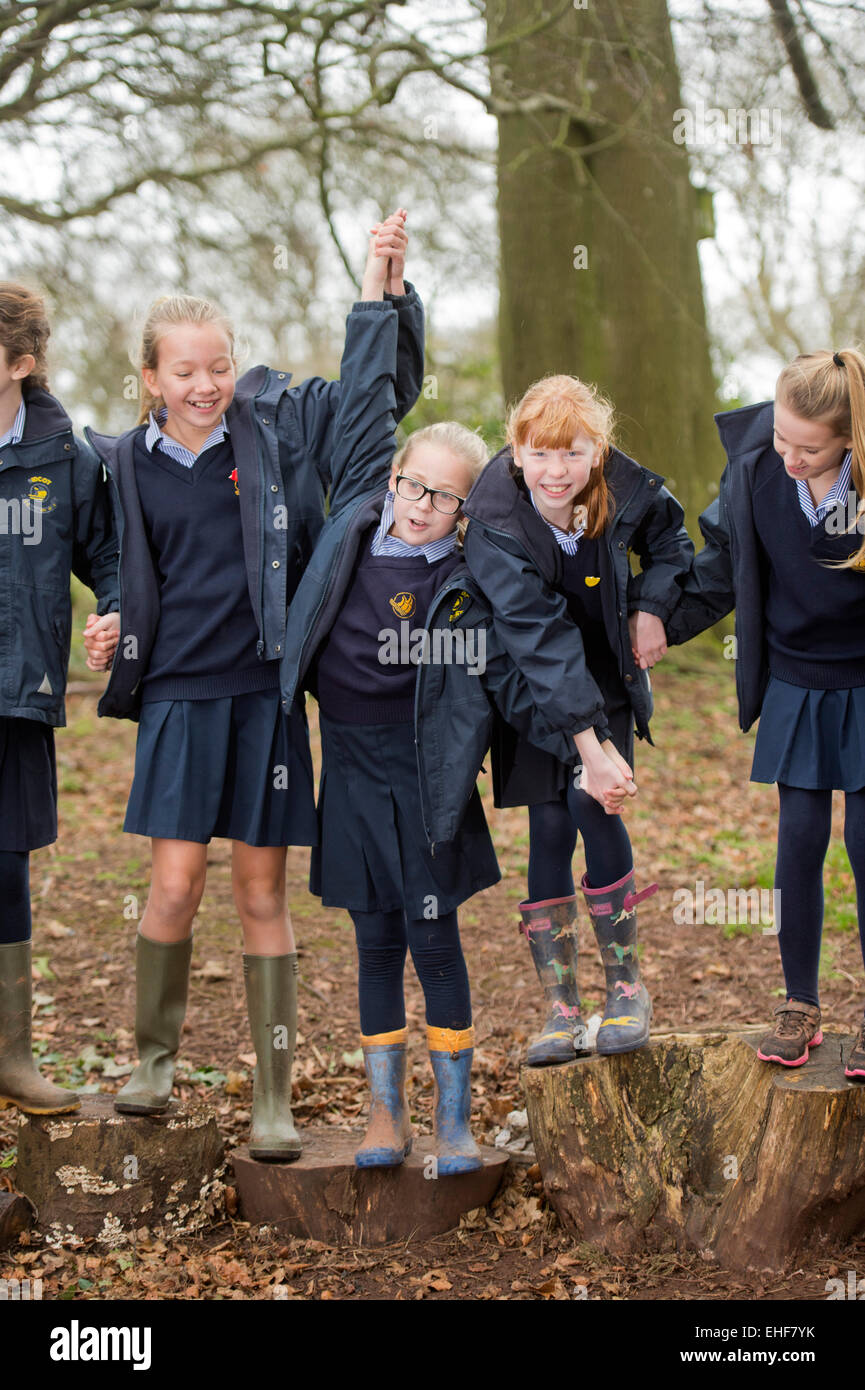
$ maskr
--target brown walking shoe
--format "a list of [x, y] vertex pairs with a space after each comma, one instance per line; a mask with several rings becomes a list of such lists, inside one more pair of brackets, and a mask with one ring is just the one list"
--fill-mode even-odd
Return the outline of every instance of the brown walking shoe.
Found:
[[789, 999], [773, 1010], [778, 1019], [774, 1030], [762, 1039], [757, 1054], [761, 1060], [777, 1062], [785, 1066], [799, 1066], [808, 1061], [809, 1049], [823, 1042], [820, 1008], [793, 999]]
[[860, 1023], [859, 1031], [845, 1065], [845, 1076], [859, 1080], [865, 1080], [865, 1018]]

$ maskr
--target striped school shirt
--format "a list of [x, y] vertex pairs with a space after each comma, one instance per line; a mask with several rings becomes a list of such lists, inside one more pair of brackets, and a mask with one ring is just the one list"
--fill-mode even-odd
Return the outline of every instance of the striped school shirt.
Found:
[[10, 445], [14, 445], [20, 442], [23, 436], [26, 413], [25, 403], [22, 399], [11, 428], [0, 440], [0, 448]]
[[224, 415], [211, 431], [198, 455], [171, 437], [163, 433], [160, 427], [166, 419], [167, 411], [163, 406], [156, 417], [151, 410], [145, 438], [145, 444], [148, 452], [153, 452], [154, 448], [158, 448], [183, 466], [191, 468], [194, 464], [197, 457], [213, 446], [221, 442], [229, 434]]
[[843, 461], [839, 475], [835, 482], [820, 503], [815, 504], [806, 480], [799, 478], [795, 479], [800, 507], [813, 528], [817, 526], [839, 501], [846, 502], [848, 493], [851, 489], [852, 459], [852, 451], [848, 451]]
[[584, 533], [584, 528], [581, 524], [575, 532], [566, 532], [545, 518], [538, 507], [534, 494], [530, 492], [532, 504], [537, 513], [553, 533], [556, 541], [561, 550], [566, 554], [572, 556], [576, 555], [579, 547], [579, 542]]

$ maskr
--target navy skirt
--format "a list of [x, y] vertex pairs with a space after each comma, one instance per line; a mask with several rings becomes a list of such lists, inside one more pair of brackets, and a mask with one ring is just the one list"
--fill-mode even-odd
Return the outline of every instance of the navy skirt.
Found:
[[146, 836], [208, 843], [212, 837], [234, 839], [256, 847], [313, 844], [317, 833], [313, 776], [305, 713], [299, 703], [285, 717], [278, 688], [207, 700], [156, 701], [142, 704], [135, 758], [135, 771], [123, 830]]
[[778, 782], [806, 789], [857, 791], [865, 787], [865, 687], [834, 690], [821, 690], [799, 687], [770, 676], [760, 715], [751, 775], [751, 781], [769, 783]]
[[0, 852], [27, 852], [52, 843], [57, 839], [57, 787], [54, 732], [53, 726], [32, 719], [0, 717]]
[[475, 788], [456, 839], [437, 845], [432, 857], [423, 827], [413, 724], [348, 725], [320, 716], [322, 771], [319, 800], [319, 847], [311, 853], [310, 890], [322, 898], [322, 904], [364, 912], [404, 911], [410, 920], [451, 911], [475, 893], [497, 882], [501, 876], [478, 792]]

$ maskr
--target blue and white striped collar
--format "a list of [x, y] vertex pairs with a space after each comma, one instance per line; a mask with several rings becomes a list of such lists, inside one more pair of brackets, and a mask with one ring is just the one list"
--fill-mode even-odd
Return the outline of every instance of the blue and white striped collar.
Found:
[[852, 451], [848, 451], [842, 463], [841, 470], [837, 479], [820, 503], [815, 504], [806, 479], [795, 479], [800, 506], [812, 527], [817, 526], [838, 501], [846, 503], [848, 494], [851, 488], [852, 462]]
[[25, 401], [22, 399], [10, 430], [0, 439], [0, 447], [17, 444], [21, 441], [24, 431], [26, 412]]
[[388, 534], [394, 519], [394, 492], [388, 491], [383, 507], [381, 521], [372, 539], [371, 552], [374, 556], [382, 556], [394, 558], [413, 558], [421, 553], [432, 564], [448, 555], [455, 549], [457, 542], [456, 528], [439, 539], [420, 545], [412, 545]]
[[529, 492], [532, 504], [537, 513], [553, 533], [557, 543], [563, 552], [572, 556], [577, 554], [579, 542], [584, 533], [584, 528], [581, 524], [574, 532], [566, 532], [542, 516], [533, 493]]
[[[192, 467], [195, 462], [197, 455], [185, 446], [164, 433], [160, 427], [164, 422], [167, 414], [166, 407], [161, 407], [156, 417], [151, 410], [145, 436], [145, 446], [150, 453], [158, 446], [160, 450], [184, 466]], [[199, 455], [223, 440], [229, 433], [224, 415], [217, 423], [205, 441]]]

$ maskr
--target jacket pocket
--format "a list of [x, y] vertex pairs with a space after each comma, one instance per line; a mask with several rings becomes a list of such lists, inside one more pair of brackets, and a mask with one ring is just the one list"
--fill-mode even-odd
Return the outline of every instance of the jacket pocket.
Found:
[[15, 585], [12, 597], [13, 626], [9, 638], [9, 658], [5, 673], [5, 697], [13, 708], [40, 710], [57, 715], [62, 708], [68, 662], [71, 632], [71, 607], [68, 592], [61, 595], [23, 585]]

